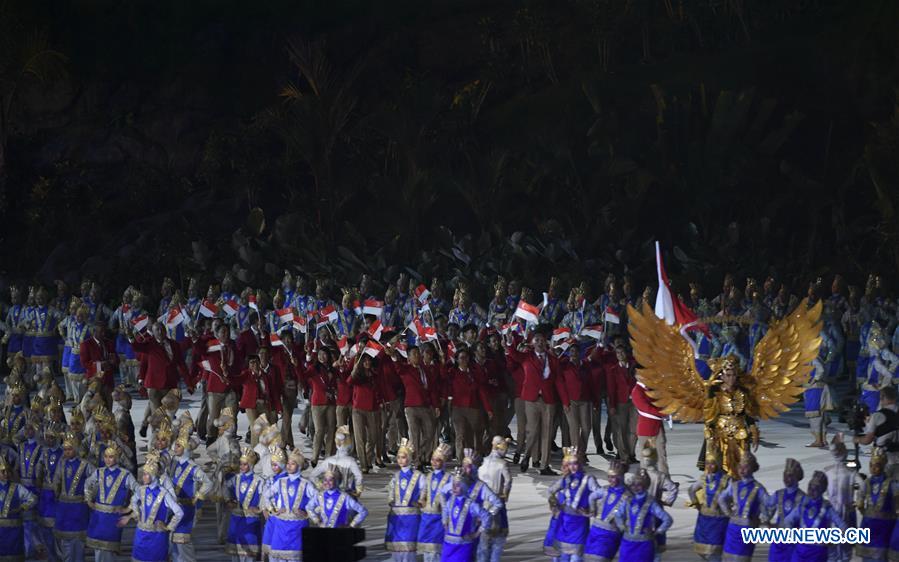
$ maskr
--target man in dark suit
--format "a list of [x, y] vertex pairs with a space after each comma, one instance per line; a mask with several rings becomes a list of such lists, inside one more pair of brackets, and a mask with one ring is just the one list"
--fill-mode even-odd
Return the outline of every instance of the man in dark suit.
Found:
[[119, 361], [114, 342], [106, 336], [106, 323], [98, 319], [95, 323], [90, 337], [81, 342], [79, 356], [81, 363], [85, 370], [85, 378], [89, 380], [95, 377], [100, 377], [103, 382], [103, 394], [107, 401], [111, 396], [111, 391], [115, 385], [114, 374], [117, 368]]

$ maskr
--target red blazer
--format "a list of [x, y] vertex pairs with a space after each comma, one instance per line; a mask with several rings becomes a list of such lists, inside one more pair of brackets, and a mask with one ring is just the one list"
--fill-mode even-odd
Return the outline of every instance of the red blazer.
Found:
[[287, 348], [284, 346], [275, 346], [271, 348], [272, 352], [272, 363], [277, 367], [282, 379], [282, 384], [285, 385], [291, 380], [298, 381], [300, 377], [298, 375], [298, 368], [302, 368], [305, 353], [301, 345], [295, 344], [291, 347], [290, 351], [298, 364], [297, 368], [291, 363]]
[[338, 375], [333, 368], [324, 366], [315, 361], [307, 364], [303, 370], [301, 376], [306, 385], [311, 389], [310, 404], [313, 406], [319, 406], [336, 405]]
[[546, 404], [557, 404], [560, 400], [566, 408], [569, 404], [567, 390], [559, 374], [560, 369], [558, 359], [547, 353], [545, 358], [549, 363], [549, 375], [547, 379], [543, 378], [544, 362], [532, 351], [523, 352], [509, 347], [506, 352], [509, 363], [519, 365], [523, 371], [521, 397], [524, 401], [535, 401], [541, 397]]
[[382, 401], [379, 390], [380, 386], [377, 381], [380, 376], [380, 367], [376, 366], [372, 373], [372, 377], [348, 375], [345, 380], [352, 390], [352, 409], [370, 412], [378, 410]]
[[447, 372], [449, 381], [448, 396], [452, 397], [452, 406], [483, 409], [490, 413], [493, 413], [488, 394], [484, 388], [484, 384], [482, 371], [472, 364], [467, 373], [456, 367], [449, 368]]
[[[207, 371], [201, 367], [201, 377], [207, 385], [207, 392], [225, 393], [231, 390], [236, 390], [243, 384], [239, 376], [242, 369], [238, 363], [237, 354], [234, 343], [230, 341], [222, 343], [222, 350], [208, 351], [208, 342], [203, 343], [201, 348], [199, 344], [193, 348], [200, 353], [203, 360], [208, 361], [212, 371]], [[225, 383], [216, 373], [225, 378], [230, 384]]]
[[634, 368], [634, 363], [632, 359], [629, 359], [625, 367], [621, 367], [612, 353], [611, 358], [605, 357], [603, 363], [603, 369], [605, 377], [607, 396], [607, 402], [609, 407], [614, 408], [621, 404], [625, 404], [629, 402], [632, 390], [635, 384], [635, 379], [633, 374]]
[[631, 398], [638, 413], [637, 428], [637, 436], [642, 436], [653, 437], [659, 434], [662, 427], [662, 420], [665, 416], [653, 403], [642, 386], [635, 384], [631, 393]]
[[147, 389], [171, 389], [177, 387], [180, 379], [190, 379], [184, 362], [182, 346], [174, 340], [167, 338], [163, 341], [168, 343], [172, 356], [169, 356], [163, 344], [152, 338], [146, 338], [133, 341], [132, 347], [135, 352], [142, 353], [141, 369], [143, 384]]
[[260, 333], [257, 338], [252, 329], [247, 329], [239, 334], [236, 340], [236, 347], [238, 363], [239, 368], [243, 369], [247, 367], [249, 356], [257, 353], [259, 347], [265, 345], [266, 339], [264, 334]]
[[592, 375], [590, 365], [584, 362], [578, 368], [568, 360], [562, 362], [562, 378], [565, 385], [569, 400], [583, 402], [593, 402], [594, 404], [598, 402], [598, 394], [593, 391], [592, 384]]
[[379, 369], [376, 370], [376, 382], [381, 397], [384, 402], [391, 402], [395, 400], [399, 397], [398, 388], [402, 385], [391, 360], [385, 359], [379, 362]]
[[272, 408], [278, 412], [282, 412], [283, 408], [282, 402], [283, 398], [283, 377], [278, 368], [274, 364], [270, 362], [267, 369], [262, 369], [266, 384], [268, 394], [262, 398], [267, 400]]
[[[440, 385], [426, 367], [420, 366], [421, 370], [407, 363], [395, 363], [394, 368], [405, 390], [404, 407], [440, 407]], [[424, 374], [424, 382], [421, 378]]]
[[[98, 375], [102, 377], [104, 386], [111, 389], [115, 386], [114, 375], [117, 369], [119, 363], [119, 359], [115, 351], [115, 345], [113, 341], [107, 338], [99, 342], [92, 337], [89, 337], [80, 344], [79, 358], [83, 368], [85, 369], [85, 378], [90, 379]], [[106, 367], [98, 371], [97, 362], [107, 362]]]
[[259, 377], [255, 376], [249, 369], [245, 369], [240, 372], [239, 379], [242, 386], [242, 391], [239, 404], [241, 409], [256, 408], [256, 404], [258, 400], [266, 400], [270, 391], [267, 378], [260, 372]]

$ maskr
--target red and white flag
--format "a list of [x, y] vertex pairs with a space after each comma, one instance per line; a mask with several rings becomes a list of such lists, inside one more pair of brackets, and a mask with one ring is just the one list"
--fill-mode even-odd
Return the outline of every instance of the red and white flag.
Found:
[[571, 332], [570, 328], [565, 327], [561, 327], [554, 330], [552, 337], [552, 342], [555, 343], [559, 341], [566, 340], [571, 336]]
[[418, 311], [420, 315], [421, 314], [430, 313], [431, 309], [430, 310], [430, 305], [429, 303], [425, 303], [424, 305], [420, 307]]
[[515, 312], [515, 316], [521, 318], [527, 322], [537, 323], [540, 313], [540, 308], [529, 304], [521, 299]]
[[217, 339], [214, 338], [207, 341], [207, 352], [212, 352], [221, 351], [223, 347], [221, 342]]
[[223, 306], [224, 310], [228, 317], [235, 315], [239, 309], [239, 305], [237, 301], [232, 299], [225, 302]]
[[361, 315], [363, 310], [359, 300], [354, 300], [353, 303], [353, 310], [356, 315]]
[[424, 330], [424, 338], [423, 336], [424, 341], [435, 341], [438, 339], [438, 335], [434, 327], [425, 327]]
[[338, 318], [338, 313], [333, 305], [328, 306], [323, 308], [319, 311], [319, 316], [324, 319], [328, 322], [337, 322]]
[[179, 325], [184, 322], [184, 317], [180, 308], [171, 308], [168, 313], [165, 321], [166, 325], [169, 329], [175, 329]]
[[394, 349], [404, 358], [408, 358], [407, 344], [401, 340], [394, 345]]
[[343, 336], [337, 343], [338, 348], [341, 355], [346, 355], [349, 350], [349, 344], [347, 336]]
[[303, 334], [307, 334], [307, 323], [305, 317], [296, 317], [293, 321], [293, 328], [299, 332]]
[[280, 346], [284, 346], [284, 345], [280, 337], [276, 334], [273, 333], [269, 335], [269, 337], [270, 343], [272, 347]]
[[145, 314], [132, 319], [131, 321], [134, 331], [141, 332], [147, 328], [149, 319], [147, 315]]
[[377, 342], [373, 341], [369, 341], [366, 345], [363, 353], [370, 356], [374, 358], [383, 350], [383, 346]]
[[[696, 322], [697, 318], [694, 312], [681, 301], [671, 290], [669, 280], [662, 259], [659, 244], [656, 240], [656, 256], [659, 286], [655, 306], [655, 314], [669, 325], [677, 324], [681, 326]], [[710, 335], [708, 328], [705, 324], [696, 324], [686, 330], [698, 330]]]
[[207, 299], [203, 301], [200, 305], [199, 309], [199, 313], [203, 316], [209, 318], [215, 317], [218, 313], [219, 310], [217, 305], [212, 301]]
[[418, 301], [423, 304], [426, 303], [430, 296], [430, 292], [424, 284], [419, 284], [414, 290], [414, 294]]
[[256, 295], [252, 294], [251, 293], [248, 297], [248, 306], [252, 309], [258, 312], [258, 306], [257, 304]]
[[367, 331], [370, 337], [379, 342], [383, 331], [383, 327], [380, 320], [375, 320], [369, 327]]
[[373, 299], [366, 299], [363, 304], [363, 314], [368, 315], [373, 315], [380, 318], [383, 312], [384, 306], [384, 302]]
[[291, 323], [294, 319], [294, 315], [292, 310], [290, 307], [277, 310], [277, 313], [280, 323]]
[[620, 316], [611, 306], [607, 306], [604, 315], [604, 321], [613, 324], [620, 324]]
[[601, 340], [603, 337], [603, 325], [591, 325], [583, 328], [580, 333], [581, 336], [597, 340]]
[[208, 360], [201, 360], [201, 365], [204, 370], [209, 372], [213, 372], [212, 366], [210, 361]]

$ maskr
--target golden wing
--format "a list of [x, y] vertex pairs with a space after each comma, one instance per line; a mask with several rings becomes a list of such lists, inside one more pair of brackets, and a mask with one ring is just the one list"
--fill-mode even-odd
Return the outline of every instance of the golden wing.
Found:
[[703, 407], [707, 394], [706, 383], [696, 369], [692, 347], [679, 332], [677, 326], [670, 326], [657, 316], [649, 305], [644, 302], [642, 314], [629, 304], [628, 309], [629, 330], [635, 358], [639, 365], [637, 376], [647, 386], [647, 393], [659, 409], [676, 419], [686, 422], [704, 422]]
[[753, 365], [747, 381], [757, 411], [748, 413], [762, 420], [772, 418], [789, 409], [790, 405], [796, 402], [803, 391], [812, 367], [811, 363], [817, 356], [821, 341], [820, 332], [821, 301], [809, 308], [806, 298], [787, 316], [771, 325], [768, 331], [753, 351]]

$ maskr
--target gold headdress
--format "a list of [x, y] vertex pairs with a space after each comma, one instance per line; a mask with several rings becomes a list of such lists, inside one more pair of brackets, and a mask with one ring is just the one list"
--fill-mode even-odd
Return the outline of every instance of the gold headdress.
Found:
[[71, 427], [71, 425], [75, 425], [77, 424], [83, 427], [85, 423], [84, 415], [80, 408], [75, 407], [72, 411], [69, 423]]
[[887, 457], [884, 448], [880, 447], [875, 447], [872, 451], [870, 461], [870, 465], [879, 465], [882, 469], [887, 463]]
[[482, 461], [482, 457], [478, 454], [476, 450], [471, 448], [465, 448], [463, 451], [463, 455], [462, 464], [472, 464], [476, 467], [480, 465]]
[[99, 404], [93, 409], [92, 413], [92, 417], [97, 424], [102, 426], [103, 425], [114, 422], [114, 417], [111, 412], [107, 409], [105, 405]]
[[809, 487], [816, 486], [822, 491], [826, 490], [828, 485], [828, 479], [825, 473], [821, 471], [815, 470], [809, 482]]
[[450, 445], [446, 443], [440, 443], [432, 453], [432, 458], [436, 457], [446, 461], [450, 458], [452, 449]]
[[284, 450], [280, 446], [272, 445], [268, 447], [271, 462], [277, 463], [283, 467], [286, 462], [286, 455]]
[[240, 462], [249, 464], [251, 466], [255, 465], [258, 460], [258, 457], [251, 447], [245, 445], [241, 450]]
[[789, 474], [795, 476], [798, 480], [802, 480], [804, 476], [804, 472], [799, 462], [792, 458], [787, 458], [785, 462], [784, 475]]
[[508, 450], [510, 439], [508, 439], [498, 435], [495, 435], [491, 441], [492, 449], [504, 453]]
[[577, 462], [579, 459], [579, 450], [576, 446], [569, 447], [563, 447], [563, 462]]
[[299, 469], [303, 468], [305, 461], [301, 451], [297, 448], [292, 448], [289, 452], [287, 456], [288, 462], [293, 462], [298, 465]]
[[337, 447], [341, 447], [350, 444], [350, 435], [349, 425], [342, 425], [336, 429], [335, 436], [335, 443]]
[[121, 450], [116, 442], [112, 442], [105, 448], [103, 453], [104, 457], [108, 455], [113, 457], [118, 461], [119, 457], [120, 459]]
[[175, 444], [181, 447], [186, 451], [193, 451], [197, 446], [197, 444], [191, 437], [193, 429], [192, 425], [183, 425], [179, 428], [177, 440], [175, 440]]
[[70, 447], [74, 449], [79, 449], [81, 443], [79, 436], [75, 433], [71, 432], [67, 432], [63, 438], [62, 447]]
[[645, 488], [651, 483], [651, 477], [646, 469], [640, 469], [634, 476], [632, 482], [641, 482]]
[[398, 446], [397, 455], [402, 453], [406, 455], [411, 462], [413, 458], [414, 448], [411, 442], [408, 438], [402, 438]]
[[611, 459], [607, 472], [609, 476], [620, 476], [624, 475], [627, 471], [627, 465], [622, 461], [618, 459]]
[[10, 472], [11, 472], [10, 467], [5, 457], [5, 455], [0, 455], [0, 471], [6, 471], [8, 476]]
[[154, 432], [154, 438], [157, 440], [162, 440], [167, 443], [171, 443], [173, 435], [173, 428], [171, 420], [168, 416], [163, 416], [160, 421], [158, 429]]
[[550, 277], [549, 285], [549, 289], [558, 289], [560, 282], [559, 278], [555, 276]]
[[161, 458], [159, 450], [152, 450], [147, 453], [144, 466], [142, 468], [143, 472], [155, 478], [161, 472]]
[[743, 452], [742, 456], [739, 462], [739, 466], [745, 466], [749, 468], [752, 473], [756, 472], [759, 468], [757, 460], [754, 454], [747, 450]]

